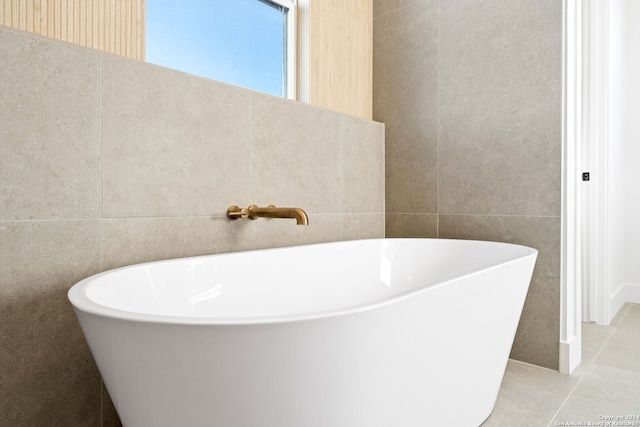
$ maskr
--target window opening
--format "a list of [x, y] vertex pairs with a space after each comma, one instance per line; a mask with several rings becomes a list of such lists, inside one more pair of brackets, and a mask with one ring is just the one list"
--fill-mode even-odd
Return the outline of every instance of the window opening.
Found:
[[291, 0], [191, 0], [178, 2], [174, 0], [147, 0], [146, 39], [146, 60], [151, 63], [275, 95], [291, 98], [295, 98], [295, 3]]

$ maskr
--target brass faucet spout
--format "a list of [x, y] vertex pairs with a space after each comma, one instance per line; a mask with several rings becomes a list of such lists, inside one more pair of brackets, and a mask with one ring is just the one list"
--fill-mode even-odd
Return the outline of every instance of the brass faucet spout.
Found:
[[266, 207], [259, 207], [255, 205], [248, 206], [248, 215], [249, 219], [266, 218], [295, 218], [298, 225], [308, 225], [308, 217], [304, 210], [299, 208], [279, 207], [272, 206]]
[[234, 219], [243, 218], [254, 220], [260, 218], [289, 218], [296, 219], [297, 225], [308, 225], [308, 217], [305, 211], [299, 208], [283, 207], [276, 207], [272, 205], [265, 207], [259, 207], [256, 205], [251, 205], [247, 208], [242, 209], [237, 206], [233, 205], [228, 208], [227, 213], [228, 218], [234, 220]]

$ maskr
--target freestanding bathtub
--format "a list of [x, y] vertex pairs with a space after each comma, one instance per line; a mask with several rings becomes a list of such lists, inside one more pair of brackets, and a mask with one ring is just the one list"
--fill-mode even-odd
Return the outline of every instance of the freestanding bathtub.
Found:
[[68, 294], [113, 402], [125, 427], [374, 427], [479, 426], [493, 410], [531, 277], [537, 251], [527, 247], [495, 242], [431, 239], [378, 239], [321, 244], [170, 260], [131, 266], [98, 274], [75, 284]]

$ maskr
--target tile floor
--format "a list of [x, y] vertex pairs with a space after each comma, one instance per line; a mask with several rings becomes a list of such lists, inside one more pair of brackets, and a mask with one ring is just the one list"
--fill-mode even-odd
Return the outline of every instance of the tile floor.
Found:
[[554, 371], [510, 360], [508, 365], [495, 408], [491, 416], [483, 423], [481, 427], [510, 426], [539, 426], [543, 427], [570, 426], [617, 426], [640, 427], [640, 304], [626, 304], [615, 317], [610, 326], [582, 323], [583, 361], [572, 375], [564, 375]]

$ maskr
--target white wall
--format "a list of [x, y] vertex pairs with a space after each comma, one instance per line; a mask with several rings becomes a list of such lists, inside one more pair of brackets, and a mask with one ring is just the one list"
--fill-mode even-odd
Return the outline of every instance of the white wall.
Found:
[[640, 17], [640, 2], [636, 0], [615, 0], [610, 2], [609, 45], [610, 62], [609, 75], [610, 88], [609, 111], [609, 175], [608, 180], [609, 208], [608, 277], [610, 293], [610, 318], [614, 315], [625, 301], [640, 303], [640, 190], [637, 166], [640, 161], [640, 90], [640, 55], [637, 50], [640, 45], [640, 26], [636, 25]]
[[625, 182], [624, 212], [625, 236], [625, 279], [627, 283], [640, 284], [640, 183], [638, 166], [640, 162], [640, 53], [640, 27], [638, 23], [640, 19], [640, 2], [636, 0], [624, 0], [622, 14], [623, 21], [622, 26], [624, 32], [623, 49], [624, 59], [621, 79], [626, 89], [622, 93], [622, 106], [621, 117], [622, 121], [621, 140], [623, 147], [624, 161], [623, 166]]

